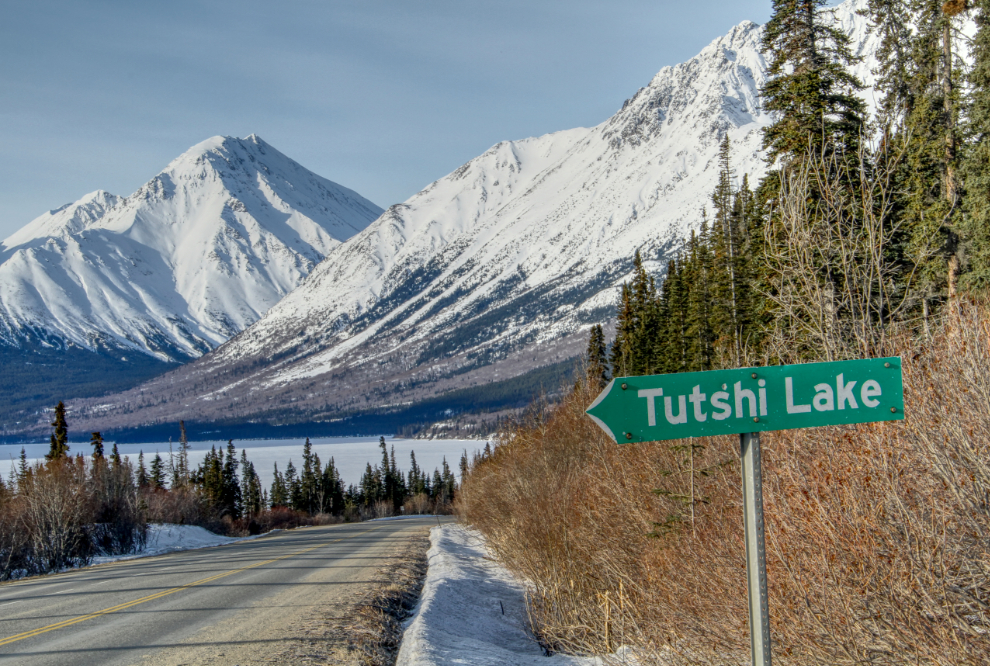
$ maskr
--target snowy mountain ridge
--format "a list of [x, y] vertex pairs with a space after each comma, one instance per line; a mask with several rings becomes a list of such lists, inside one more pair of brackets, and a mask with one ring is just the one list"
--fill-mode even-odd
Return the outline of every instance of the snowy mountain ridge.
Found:
[[359, 195], [307, 170], [253, 135], [243, 139], [216, 136], [190, 148], [131, 196], [122, 198], [100, 190], [39, 217], [0, 243], [0, 341], [17, 347], [27, 337], [55, 347], [109, 348], [151, 353], [164, 360], [187, 360], [203, 354], [250, 325], [282, 297], [296, 287], [332, 249], [364, 228], [383, 211]]
[[[454, 389], [470, 389], [564, 363], [583, 352], [587, 327], [612, 317], [622, 281], [628, 277], [634, 253], [639, 249], [651, 273], [660, 273], [691, 231], [698, 228], [718, 177], [718, 148], [723, 136], [729, 136], [737, 184], [745, 174], [753, 185], [765, 172], [760, 131], [772, 121], [759, 102], [767, 66], [760, 49], [762, 27], [747, 20], [709, 44], [695, 58], [662, 70], [601, 125], [500, 143], [386, 212], [360, 233], [332, 249], [306, 280], [250, 327], [202, 359], [143, 386], [144, 394], [131, 392], [99, 404], [100, 417], [135, 426], [153, 420], [258, 418], [259, 413], [283, 421], [336, 421], [343, 415], [428, 400]], [[853, 39], [853, 51], [865, 56], [855, 72], [869, 85], [876, 43], [859, 11], [866, 0], [849, 0], [835, 8], [835, 20]], [[150, 394], [164, 396], [164, 402], [148, 400]]]

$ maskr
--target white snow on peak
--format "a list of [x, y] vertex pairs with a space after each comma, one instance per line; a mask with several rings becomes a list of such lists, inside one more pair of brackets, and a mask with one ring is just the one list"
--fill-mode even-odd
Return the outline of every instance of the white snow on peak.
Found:
[[361, 230], [382, 212], [379, 207], [352, 191], [312, 173], [253, 134], [245, 139], [216, 136], [190, 148], [131, 196], [122, 199], [101, 191], [41, 216], [5, 240], [0, 248], [0, 337], [15, 345], [26, 335], [54, 343], [92, 348], [100, 344], [153, 353], [166, 359], [199, 356], [248, 326], [302, 281], [329, 251]]
[[[534, 138], [500, 143], [399, 205], [392, 206], [369, 227], [329, 253], [310, 278], [239, 337], [216, 352], [220, 362], [280, 352], [300, 352], [299, 363], [282, 362], [276, 383], [326, 373], [356, 348], [395, 333], [396, 344], [378, 348], [384, 358], [402, 344], [434, 345], [445, 338], [456, 348], [489, 349], [554, 339], [601, 320], [603, 309], [614, 303], [634, 252], [640, 249], [652, 270], [658, 270], [700, 222], [718, 178], [718, 147], [724, 135], [729, 137], [737, 186], [746, 173], [753, 187], [766, 170], [760, 131], [772, 121], [761, 105], [759, 90], [765, 81], [767, 64], [761, 52], [762, 27], [747, 20], [712, 42], [688, 62], [663, 68], [612, 117], [596, 127], [574, 129]], [[851, 0], [834, 9], [836, 20], [852, 37], [854, 50], [865, 57], [856, 72], [869, 84], [875, 45], [866, 32], [866, 19], [856, 13], [867, 0]]]
[[62, 237], [76, 233], [100, 220], [107, 212], [122, 200], [118, 197], [101, 189], [84, 196], [75, 202], [47, 212], [21, 228], [2, 242], [3, 249], [9, 249], [39, 238]]

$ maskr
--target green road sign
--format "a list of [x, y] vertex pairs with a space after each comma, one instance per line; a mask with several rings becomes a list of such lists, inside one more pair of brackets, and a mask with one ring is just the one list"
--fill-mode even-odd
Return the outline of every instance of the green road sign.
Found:
[[900, 357], [886, 358], [618, 378], [613, 379], [586, 411], [610, 437], [620, 443], [662, 440], [903, 419], [903, 394]]

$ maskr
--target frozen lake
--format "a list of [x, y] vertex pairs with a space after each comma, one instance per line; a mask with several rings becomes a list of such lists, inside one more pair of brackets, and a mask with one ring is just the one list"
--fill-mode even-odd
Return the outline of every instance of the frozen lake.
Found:
[[[332, 458], [346, 485], [358, 484], [368, 462], [373, 466], [381, 461], [379, 437], [311, 438], [313, 449], [324, 466]], [[410, 452], [415, 452], [418, 465], [432, 475], [434, 468], [441, 468], [445, 456], [452, 471], [457, 475], [459, 459], [466, 449], [469, 455], [484, 448], [485, 440], [423, 440], [385, 438], [390, 450], [394, 445], [398, 467], [404, 472], [408, 472], [410, 465]], [[254, 465], [266, 490], [270, 488], [273, 478], [274, 463], [283, 473], [288, 462], [292, 461], [297, 470], [301, 469], [304, 438], [273, 440], [234, 440], [239, 459], [241, 450], [246, 448], [248, 458]], [[139, 452], [144, 451], [146, 469], [157, 451], [167, 463], [169, 452], [169, 442], [164, 443], [120, 444], [118, 449], [136, 465]], [[0, 469], [6, 481], [19, 458], [22, 445], [0, 445]], [[214, 446], [225, 449], [227, 441], [191, 442], [190, 465], [195, 468], [203, 461], [206, 452]], [[47, 443], [23, 445], [30, 463], [41, 460], [50, 449]], [[92, 453], [89, 444], [81, 443], [70, 443], [70, 455]], [[111, 444], [106, 447], [109, 456]]]

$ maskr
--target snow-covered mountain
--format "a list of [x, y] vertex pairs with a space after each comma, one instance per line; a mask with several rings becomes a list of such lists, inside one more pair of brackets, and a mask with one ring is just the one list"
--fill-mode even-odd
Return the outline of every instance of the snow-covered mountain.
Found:
[[[761, 26], [745, 21], [685, 63], [664, 68], [603, 124], [499, 144], [382, 215], [365, 230], [333, 249], [302, 285], [269, 310], [258, 322], [201, 360], [144, 386], [144, 398], [133, 393], [100, 403], [100, 418], [127, 425], [174, 419], [266, 418], [273, 421], [331, 420], [350, 412], [413, 404], [452, 389], [472, 387], [524, 375], [533, 369], [570, 359], [583, 351], [587, 326], [610, 318], [635, 251], [639, 249], [651, 270], [659, 272], [692, 229], [698, 228], [717, 180], [719, 143], [728, 134], [737, 180], [747, 174], [753, 184], [765, 173], [760, 132], [771, 120], [760, 106], [759, 90], [765, 80], [766, 64], [760, 52]], [[858, 12], [866, 0], [850, 0], [836, 8], [835, 20], [851, 35], [854, 49], [864, 57], [856, 73], [869, 83], [875, 44]]]
[[191, 148], [131, 196], [122, 199], [101, 190], [39, 217], [0, 243], [0, 342], [16, 346], [28, 339], [56, 347], [112, 348], [150, 353], [162, 359], [181, 360], [198, 357], [250, 325], [297, 286], [332, 249], [362, 230], [383, 211], [379, 207], [350, 190], [314, 174], [253, 135], [246, 138], [214, 137]]

